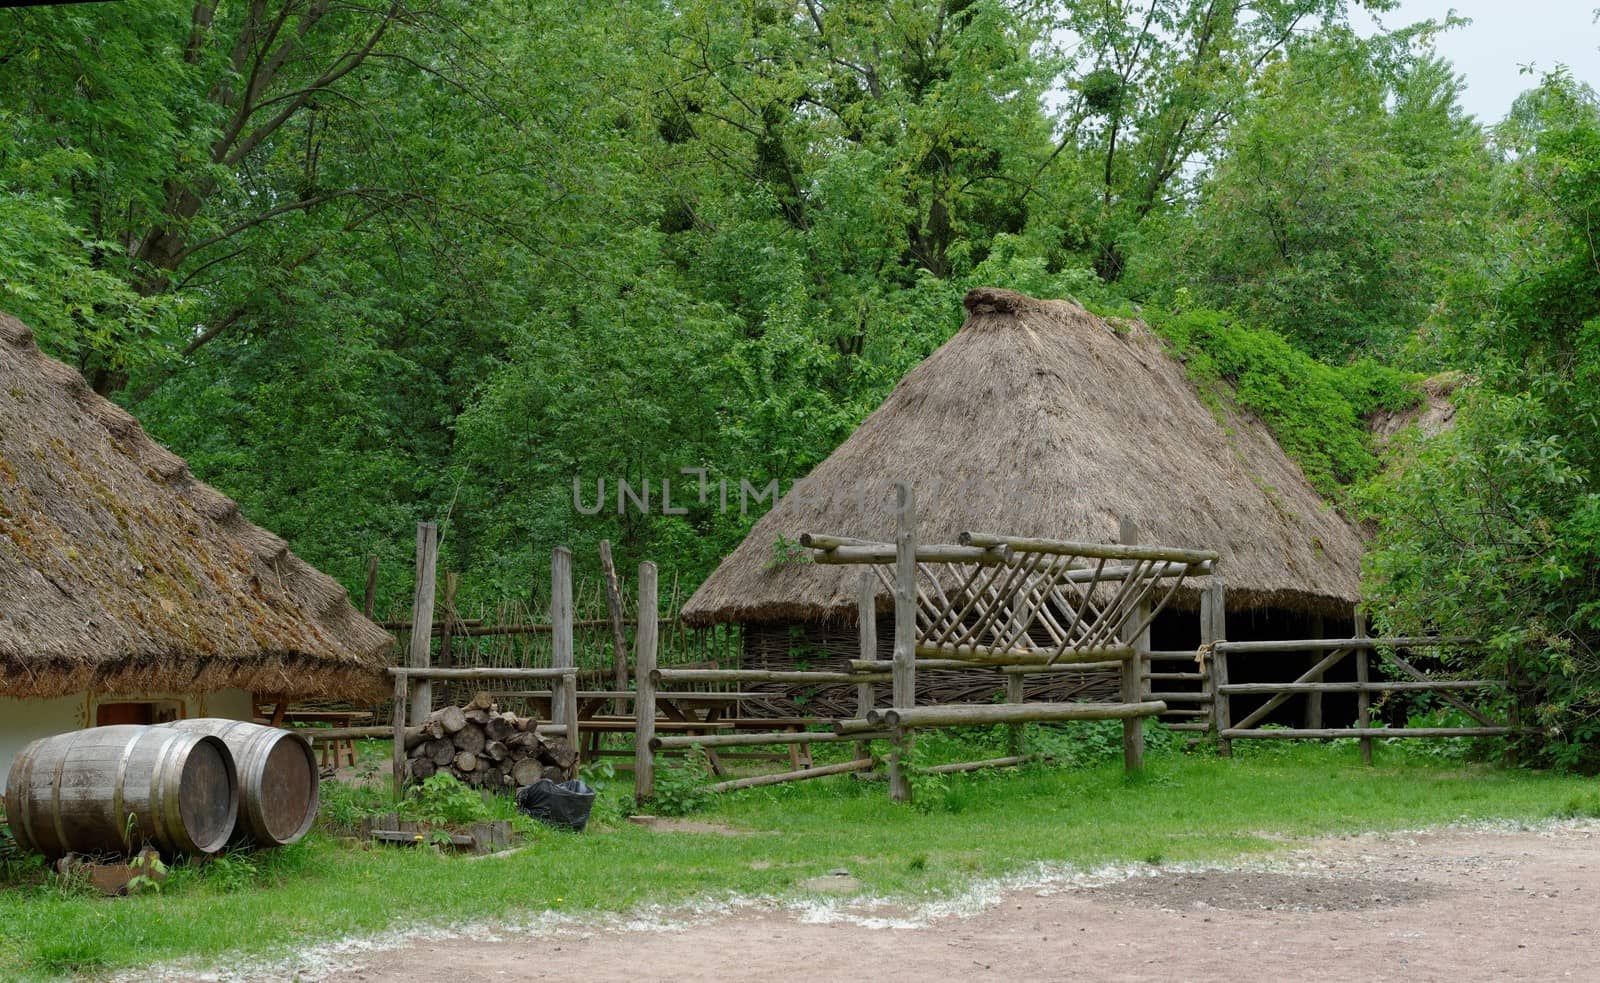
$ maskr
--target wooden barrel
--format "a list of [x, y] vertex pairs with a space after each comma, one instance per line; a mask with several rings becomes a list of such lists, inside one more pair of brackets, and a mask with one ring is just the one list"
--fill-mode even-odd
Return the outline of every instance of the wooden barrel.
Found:
[[225, 846], [237, 818], [239, 795], [234, 760], [225, 743], [214, 737], [164, 728], [115, 724], [40, 739], [27, 745], [12, 762], [6, 789], [7, 819], [18, 846], [54, 858], [70, 852], [132, 852], [148, 842], [166, 854], [213, 854]]
[[311, 745], [302, 735], [290, 731], [244, 721], [215, 718], [194, 718], [162, 725], [187, 732], [219, 738], [226, 744], [236, 763], [240, 790], [240, 806], [234, 839], [248, 838], [259, 846], [283, 846], [297, 841], [309, 831], [316, 817], [319, 801], [319, 772]]

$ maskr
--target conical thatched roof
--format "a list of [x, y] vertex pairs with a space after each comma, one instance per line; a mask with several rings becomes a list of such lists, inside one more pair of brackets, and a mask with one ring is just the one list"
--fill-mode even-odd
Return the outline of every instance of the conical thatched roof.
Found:
[[193, 477], [182, 460], [152, 441], [128, 413], [92, 392], [76, 371], [40, 353], [24, 324], [0, 314], [0, 696], [52, 696], [78, 692], [209, 691], [236, 686], [265, 694], [370, 699], [384, 692], [384, 659], [393, 639], [351, 607], [345, 589], [292, 554], [283, 540], [245, 521], [234, 502]]
[[[1343, 614], [1356, 599], [1363, 544], [1355, 528], [1323, 502], [1261, 424], [1227, 408], [1208, 407], [1155, 335], [1141, 323], [1113, 326], [1072, 303], [1036, 300], [1010, 291], [983, 289], [967, 294], [969, 317], [959, 332], [904, 378], [884, 403], [798, 487], [776, 505], [688, 601], [682, 616], [692, 623], [852, 619], [859, 568], [774, 562], [776, 544], [808, 532], [893, 541], [888, 481], [911, 481], [916, 489], [921, 542], [953, 542], [962, 530], [1096, 542], [1115, 542], [1122, 515], [1137, 521], [1142, 542], [1218, 550], [1231, 609], [1266, 607]], [[1200, 580], [1176, 603], [1193, 605]]]

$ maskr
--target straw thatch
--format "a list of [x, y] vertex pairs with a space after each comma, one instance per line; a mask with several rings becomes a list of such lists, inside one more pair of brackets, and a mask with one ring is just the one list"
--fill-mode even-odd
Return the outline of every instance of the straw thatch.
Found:
[[285, 541], [245, 521], [234, 502], [192, 476], [183, 461], [151, 440], [130, 414], [92, 392], [77, 372], [39, 352], [27, 327], [0, 314], [0, 696], [56, 696], [82, 692], [205, 692], [235, 687], [288, 697], [376, 698], [384, 691], [383, 659], [393, 640], [352, 608], [342, 587], [289, 552]]
[[[1112, 325], [1072, 303], [1036, 300], [1010, 291], [982, 289], [967, 294], [968, 319], [957, 334], [912, 371], [855, 433], [773, 508], [690, 599], [681, 612], [690, 623], [774, 623], [853, 619], [858, 568], [775, 561], [777, 544], [810, 532], [892, 541], [889, 481], [910, 481], [916, 489], [921, 542], [953, 542], [962, 530], [1101, 542], [1116, 541], [1121, 516], [1136, 520], [1142, 542], [1218, 550], [1231, 608], [1272, 607], [1309, 613], [1347, 614], [1356, 597], [1363, 544], [1355, 528], [1324, 503], [1263, 427], [1217, 400], [1208, 405], [1152, 332], [1140, 323]], [[1202, 579], [1187, 588], [1177, 603], [1194, 606]]]

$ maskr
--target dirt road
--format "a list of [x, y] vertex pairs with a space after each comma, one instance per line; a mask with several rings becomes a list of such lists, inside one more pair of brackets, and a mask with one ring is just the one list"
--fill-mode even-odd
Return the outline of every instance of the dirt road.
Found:
[[629, 983], [670, 978], [677, 983], [871, 979], [875, 981], [982, 980], [1387, 980], [1426, 981], [1600, 979], [1600, 825], [1584, 822], [1531, 830], [1447, 831], [1360, 836], [1319, 842], [1304, 850], [1239, 868], [1199, 870], [1136, 868], [1000, 892], [975, 914], [958, 915], [852, 907], [761, 909], [696, 920], [681, 928], [625, 929], [422, 942], [367, 954], [345, 953], [319, 977], [339, 981], [446, 979], [457, 981], [551, 980]]

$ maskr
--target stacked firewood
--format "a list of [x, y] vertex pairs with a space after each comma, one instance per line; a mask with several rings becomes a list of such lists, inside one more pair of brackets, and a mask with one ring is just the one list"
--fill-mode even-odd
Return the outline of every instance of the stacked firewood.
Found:
[[562, 782], [576, 777], [577, 755], [562, 739], [540, 737], [535, 719], [501, 711], [488, 695], [479, 693], [467, 706], [442, 708], [431, 713], [423, 724], [407, 731], [410, 777], [419, 781], [444, 771], [471, 786], [499, 789], [532, 785], [543, 777]]

